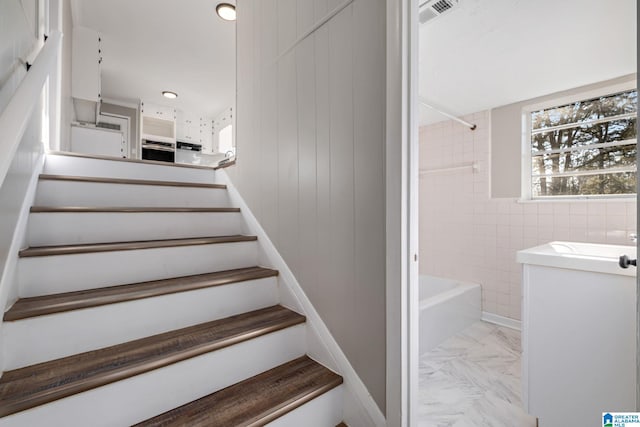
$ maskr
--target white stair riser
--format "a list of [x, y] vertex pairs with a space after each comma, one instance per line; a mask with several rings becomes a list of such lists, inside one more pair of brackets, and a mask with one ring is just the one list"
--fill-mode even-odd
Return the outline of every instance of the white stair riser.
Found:
[[211, 169], [203, 169], [144, 164], [131, 162], [114, 161], [55, 155], [48, 155], [46, 161], [43, 174], [99, 177], [174, 181], [185, 182], [214, 183], [215, 171]]
[[316, 427], [334, 427], [343, 421], [342, 406], [344, 390], [342, 385], [321, 395], [268, 424], [269, 427], [289, 427], [293, 426]]
[[64, 426], [69, 427], [106, 427], [130, 425], [177, 407], [272, 368], [304, 354], [305, 350], [305, 325], [298, 325], [194, 358], [117, 382], [0, 419], [0, 427]]
[[227, 243], [135, 250], [21, 258], [18, 263], [19, 297], [26, 297], [67, 292], [170, 278], [255, 266], [257, 262], [257, 241]]
[[179, 187], [101, 183], [47, 180], [40, 180], [35, 199], [34, 206], [65, 206], [128, 207], [230, 207], [226, 189], [208, 188]]
[[218, 236], [243, 234], [243, 221], [240, 212], [223, 212], [221, 213], [32, 213], [29, 217], [27, 240], [30, 246], [37, 246], [117, 242], [128, 241]]
[[9, 370], [117, 344], [254, 310], [275, 305], [278, 301], [276, 277], [220, 286], [121, 303], [7, 322], [3, 326], [5, 353], [4, 370]]

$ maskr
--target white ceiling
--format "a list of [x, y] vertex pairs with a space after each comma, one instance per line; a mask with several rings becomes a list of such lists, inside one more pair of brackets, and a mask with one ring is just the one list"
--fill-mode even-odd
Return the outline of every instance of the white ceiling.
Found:
[[[102, 97], [136, 104], [139, 99], [211, 116], [216, 116], [235, 102], [235, 23], [221, 20], [215, 11], [217, 0], [74, 0], [72, 4], [73, 22], [77, 25], [97, 30], [102, 36]], [[163, 89], [179, 93], [178, 100], [169, 100], [161, 96]]]
[[[420, 53], [419, 90], [421, 97], [430, 103], [456, 115], [463, 115], [633, 73], [637, 70], [636, 25], [636, 0], [461, 0], [455, 9], [422, 25], [420, 29]], [[421, 125], [447, 119], [441, 115], [421, 106]]]

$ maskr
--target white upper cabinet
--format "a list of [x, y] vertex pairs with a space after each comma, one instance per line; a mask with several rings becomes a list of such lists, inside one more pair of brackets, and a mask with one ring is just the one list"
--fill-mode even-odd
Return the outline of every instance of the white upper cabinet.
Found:
[[165, 106], [141, 101], [141, 115], [143, 116], [150, 117], [163, 120], [176, 121], [176, 109], [172, 107]]
[[101, 72], [102, 52], [100, 35], [95, 31], [87, 28], [79, 27], [73, 28], [72, 43], [72, 97], [83, 100], [99, 102], [101, 97]]
[[176, 139], [179, 141], [202, 145], [202, 151], [209, 154], [213, 153], [212, 119], [190, 112], [178, 110], [176, 117]]
[[178, 111], [177, 114], [177, 140], [192, 143], [200, 144], [200, 117], [196, 114], [188, 112]]

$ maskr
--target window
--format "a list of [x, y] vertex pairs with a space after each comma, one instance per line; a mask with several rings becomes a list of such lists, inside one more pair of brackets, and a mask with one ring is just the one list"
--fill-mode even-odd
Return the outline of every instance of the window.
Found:
[[233, 136], [232, 125], [230, 124], [225, 127], [221, 129], [218, 135], [218, 139], [219, 151], [224, 154], [231, 153], [232, 157], [235, 153], [235, 150], [233, 146]]
[[535, 111], [529, 113], [530, 175], [531, 198], [543, 198], [563, 196], [597, 196], [628, 195], [636, 193], [637, 89], [626, 91]]

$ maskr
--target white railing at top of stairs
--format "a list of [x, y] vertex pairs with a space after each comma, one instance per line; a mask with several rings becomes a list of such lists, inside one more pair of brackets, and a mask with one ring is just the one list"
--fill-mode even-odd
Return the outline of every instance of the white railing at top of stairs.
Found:
[[25, 133], [34, 109], [39, 102], [42, 90], [49, 77], [56, 69], [62, 35], [59, 31], [53, 31], [50, 35], [24, 78], [11, 98], [8, 104], [0, 116], [0, 187], [4, 181], [16, 152]]

